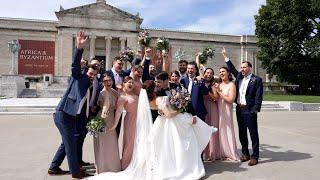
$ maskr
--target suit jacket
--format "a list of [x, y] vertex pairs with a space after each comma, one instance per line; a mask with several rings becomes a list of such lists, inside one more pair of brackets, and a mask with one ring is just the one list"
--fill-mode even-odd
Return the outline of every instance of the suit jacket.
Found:
[[[204, 102], [203, 96], [208, 94], [209, 90], [205, 85], [206, 84], [202, 81], [198, 81], [198, 83], [196, 84], [194, 83], [192, 88], [191, 97], [191, 109], [189, 106], [188, 110], [191, 114], [196, 115], [203, 120], [206, 120], [204, 119], [207, 113], [207, 111], [205, 107]], [[184, 88], [188, 89], [189, 83], [189, 77], [184, 77], [186, 78], [181, 79], [180, 83], [184, 86]]]
[[[112, 80], [113, 80], [113, 84], [112, 88], [116, 90], [117, 90], [115, 82], [114, 74], [112, 70], [113, 69], [110, 69], [105, 72], [110, 76], [111, 76]], [[124, 71], [123, 69], [119, 75], [123, 78], [126, 76], [129, 76], [131, 72], [131, 68], [129, 69]]]
[[[245, 96], [246, 101], [248, 109], [250, 109], [251, 112], [260, 112], [261, 108], [263, 93], [263, 83], [261, 78], [260, 77], [253, 74], [252, 75], [248, 85]], [[226, 62], [226, 63], [231, 72], [236, 78], [236, 83], [235, 81], [236, 87], [236, 94], [235, 103], [237, 103], [237, 100], [239, 95], [239, 91], [240, 81], [245, 77], [240, 73], [242, 72], [238, 72], [230, 60]]]
[[56, 108], [57, 111], [62, 111], [72, 116], [76, 116], [79, 108], [80, 102], [86, 94], [89, 87], [90, 87], [91, 83], [90, 79], [89, 78], [86, 74], [81, 72], [81, 68], [80, 63], [82, 57], [83, 51], [83, 49], [75, 49], [75, 51], [72, 63], [71, 72], [71, 76], [68, 85], [67, 89], [64, 94]]
[[149, 71], [149, 67], [151, 62], [151, 58], [150, 60], [145, 59], [147, 60], [144, 61], [143, 68], [142, 82], [145, 82], [147, 80], [155, 80], [155, 77], [151, 76], [150, 77]]

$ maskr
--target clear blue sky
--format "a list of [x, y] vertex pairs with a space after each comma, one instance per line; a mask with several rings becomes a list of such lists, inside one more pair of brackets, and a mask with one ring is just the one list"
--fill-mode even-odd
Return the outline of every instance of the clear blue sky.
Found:
[[[265, 4], [265, 0], [107, 0], [107, 3], [130, 13], [135, 14], [139, 12], [141, 17], [144, 18], [142, 27], [155, 28], [161, 28], [175, 30], [184, 30], [199, 31], [226, 34], [233, 34], [237, 35], [244, 34], [254, 34], [255, 27], [254, 22], [254, 15], [256, 15], [261, 5]], [[33, 19], [57, 20], [54, 12], [59, 10], [61, 4], [65, 9], [96, 2], [96, 0], [50, 0], [46, 1], [40, 0], [7, 0], [2, 2], [0, 8], [0, 17], [24, 18]]]

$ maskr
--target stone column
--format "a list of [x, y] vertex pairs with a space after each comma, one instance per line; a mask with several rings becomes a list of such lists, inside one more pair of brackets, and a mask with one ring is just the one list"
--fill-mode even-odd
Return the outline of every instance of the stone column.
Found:
[[[125, 50], [125, 46], [126, 38], [124, 37], [120, 37], [120, 47], [121, 51], [124, 51]], [[127, 69], [127, 62], [124, 63], [124, 68]]]
[[90, 38], [90, 59], [94, 58], [95, 56], [95, 42], [96, 36], [95, 35], [91, 35]]
[[105, 67], [106, 65], [105, 69], [107, 69], [111, 68], [111, 62], [112, 64], [111, 55], [111, 42], [112, 38], [111, 36], [107, 36], [105, 37], [106, 43], [106, 58]]
[[244, 38], [245, 37], [241, 36], [240, 43], [241, 47], [240, 54], [240, 65], [243, 60], [243, 47], [244, 49], [243, 44]]

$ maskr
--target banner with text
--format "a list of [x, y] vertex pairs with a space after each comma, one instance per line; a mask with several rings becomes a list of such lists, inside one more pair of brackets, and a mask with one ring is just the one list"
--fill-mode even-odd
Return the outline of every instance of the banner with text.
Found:
[[45, 41], [25, 40], [19, 40], [21, 47], [18, 58], [18, 74], [29, 75], [33, 75], [52, 74], [54, 75], [55, 52], [55, 42], [53, 41]]

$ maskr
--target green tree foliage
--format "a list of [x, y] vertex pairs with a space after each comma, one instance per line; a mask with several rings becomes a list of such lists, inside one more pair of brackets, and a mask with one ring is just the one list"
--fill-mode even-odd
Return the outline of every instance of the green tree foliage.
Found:
[[320, 25], [320, 0], [267, 0], [265, 5], [260, 8], [258, 15], [255, 16], [256, 24], [256, 34], [259, 40], [258, 43], [260, 50], [257, 57], [262, 61], [262, 65], [270, 75], [277, 75], [277, 79], [282, 82], [286, 82], [299, 85], [299, 92], [305, 94], [315, 94], [320, 95], [320, 39], [319, 35]]

